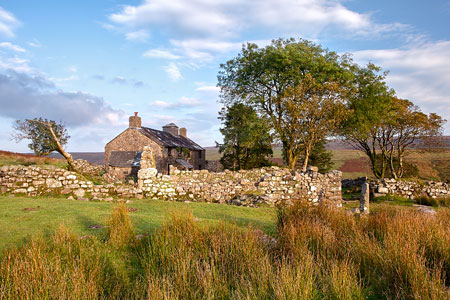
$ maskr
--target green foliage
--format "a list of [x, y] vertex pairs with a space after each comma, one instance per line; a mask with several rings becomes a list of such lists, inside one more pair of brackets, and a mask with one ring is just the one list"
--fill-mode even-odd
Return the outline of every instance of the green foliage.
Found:
[[259, 117], [254, 109], [241, 103], [237, 103], [221, 111], [220, 116], [224, 127], [219, 130], [224, 137], [224, 142], [219, 147], [219, 151], [222, 155], [220, 162], [225, 168], [235, 170], [256, 168], [270, 165], [269, 157], [271, 157], [273, 153], [271, 146], [272, 138], [270, 134], [270, 128], [266, 119]]
[[436, 140], [431, 138], [442, 134], [442, 126], [446, 121], [433, 112], [428, 115], [421, 112], [419, 107], [415, 106], [411, 101], [397, 98], [394, 91], [386, 85], [385, 80], [386, 72], [382, 73], [380, 68], [370, 63], [365, 67], [353, 66], [355, 76], [353, 83], [354, 87], [348, 102], [348, 108], [351, 112], [341, 128], [341, 134], [354, 143], [356, 147], [368, 156], [374, 176], [378, 178], [383, 178], [387, 176], [398, 178], [411, 175], [406, 173], [415, 171], [404, 162], [404, 158], [416, 141], [420, 140], [429, 146]]
[[60, 148], [50, 130], [48, 124], [52, 127], [53, 131], [61, 146], [66, 145], [70, 137], [64, 125], [60, 123], [59, 124], [54, 121], [40, 118], [34, 118], [36, 119], [17, 120], [13, 126], [16, 131], [14, 138], [19, 141], [23, 139], [28, 139], [32, 142], [28, 146], [37, 156], [47, 155], [54, 151], [61, 153]]
[[435, 198], [425, 195], [418, 195], [420, 196], [416, 196], [415, 199], [416, 203], [420, 205], [424, 205], [436, 207], [442, 207], [440, 206], [446, 207], [450, 207], [450, 197], [441, 197]]
[[255, 44], [249, 43], [243, 47], [241, 53], [235, 58], [222, 65], [218, 77], [218, 85], [221, 89], [221, 100], [227, 107], [238, 101], [250, 106], [269, 119], [272, 127], [283, 145], [284, 157], [290, 168], [294, 168], [297, 160], [302, 153], [305, 158], [304, 170], [305, 169], [313, 146], [334, 130], [339, 124], [345, 114], [343, 103], [348, 91], [347, 83], [352, 76], [350, 70], [351, 61], [348, 56], [341, 56], [309, 41], [290, 39], [286, 40], [280, 39], [261, 49]]
[[410, 206], [414, 204], [414, 201], [404, 197], [397, 195], [392, 195], [388, 194], [388, 195], [377, 197], [370, 199], [371, 202], [378, 203], [385, 202], [389, 202], [392, 204], [398, 205], [401, 206]]
[[[325, 173], [329, 171], [334, 167], [334, 163], [332, 161], [333, 157], [333, 153], [331, 151], [327, 151], [325, 148], [326, 141], [324, 138], [323, 140], [317, 143], [312, 149], [311, 154], [309, 158], [309, 165], [315, 166], [319, 168], [319, 172], [321, 173]], [[303, 156], [302, 158], [301, 156], [300, 161], [302, 164]]]

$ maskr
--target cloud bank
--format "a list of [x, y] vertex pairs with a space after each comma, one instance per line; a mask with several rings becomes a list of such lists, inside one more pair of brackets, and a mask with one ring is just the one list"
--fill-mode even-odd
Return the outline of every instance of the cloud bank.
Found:
[[87, 126], [93, 124], [99, 125], [104, 124], [116, 124], [124, 114], [122, 111], [114, 109], [101, 98], [82, 92], [67, 92], [55, 89], [54, 84], [42, 76], [15, 72], [17, 71], [9, 70], [5, 73], [0, 75], [0, 109], [0, 116], [15, 119], [19, 119], [41, 117], [63, 122], [71, 127]]

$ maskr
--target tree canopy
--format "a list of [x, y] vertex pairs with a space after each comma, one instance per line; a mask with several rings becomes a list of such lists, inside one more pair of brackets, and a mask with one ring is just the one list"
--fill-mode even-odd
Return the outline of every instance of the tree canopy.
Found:
[[402, 177], [404, 173], [404, 158], [408, 150], [419, 138], [423, 141], [435, 136], [442, 134], [442, 126], [445, 121], [441, 117], [434, 113], [427, 115], [421, 112], [420, 108], [414, 105], [411, 101], [397, 98], [394, 91], [388, 87], [385, 81], [386, 72], [382, 72], [381, 68], [369, 63], [366, 67], [354, 66], [353, 92], [349, 98], [348, 107], [350, 113], [341, 127], [341, 133], [354, 144], [356, 148], [363, 151], [369, 158], [374, 176], [378, 178], [384, 178], [388, 169], [391, 176], [395, 178]]
[[47, 155], [55, 151], [59, 153], [66, 158], [70, 169], [75, 170], [75, 166], [71, 155], [64, 150], [64, 147], [67, 143], [70, 137], [65, 126], [61, 123], [57, 123], [54, 121], [41, 118], [35, 118], [33, 119], [17, 120], [13, 126], [15, 130], [13, 136], [16, 141], [20, 141], [26, 138], [32, 142], [27, 145], [36, 155], [40, 156]]
[[350, 58], [345, 55], [341, 56], [309, 41], [289, 39], [285, 40], [280, 39], [261, 49], [255, 44], [249, 43], [243, 46], [241, 53], [235, 58], [222, 65], [218, 77], [218, 85], [221, 90], [221, 100], [226, 106], [235, 103], [243, 103], [252, 107], [262, 115], [268, 118], [276, 134], [276, 138], [282, 143], [285, 162], [293, 170], [297, 161], [302, 154], [304, 158], [303, 171], [307, 167], [312, 148], [327, 135], [333, 132], [344, 118], [346, 111], [344, 104], [350, 88], [348, 83], [352, 77], [350, 70], [352, 64]]

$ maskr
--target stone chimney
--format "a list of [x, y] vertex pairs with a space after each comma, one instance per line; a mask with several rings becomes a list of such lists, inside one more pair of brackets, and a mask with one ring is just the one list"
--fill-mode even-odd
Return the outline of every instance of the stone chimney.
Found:
[[180, 128], [179, 131], [179, 135], [183, 137], [187, 138], [187, 129], [185, 128]]
[[175, 136], [178, 136], [179, 134], [179, 128], [176, 124], [172, 123], [170, 123], [162, 127], [163, 131], [171, 134]]
[[129, 128], [141, 128], [141, 119], [138, 115], [138, 112], [135, 112], [134, 115], [129, 117]]

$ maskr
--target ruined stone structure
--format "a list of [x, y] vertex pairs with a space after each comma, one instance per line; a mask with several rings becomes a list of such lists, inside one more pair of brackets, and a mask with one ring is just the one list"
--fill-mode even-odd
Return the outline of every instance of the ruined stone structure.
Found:
[[187, 132], [186, 128], [178, 128], [178, 126], [172, 123], [165, 125], [162, 131], [141, 126], [141, 119], [137, 113], [129, 118], [129, 128], [124, 131], [108, 143], [105, 147], [105, 170], [110, 177], [120, 179], [136, 176], [140, 166], [141, 157], [144, 147], [150, 148], [155, 156], [156, 169], [161, 173], [168, 174], [170, 166], [176, 166], [177, 168], [191, 170], [199, 170], [204, 169], [206, 164], [205, 157], [205, 150], [200, 146], [187, 137]]

